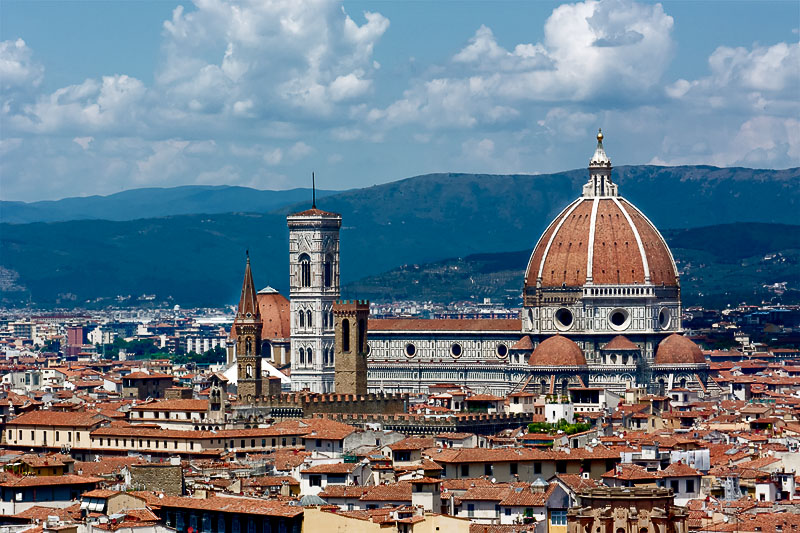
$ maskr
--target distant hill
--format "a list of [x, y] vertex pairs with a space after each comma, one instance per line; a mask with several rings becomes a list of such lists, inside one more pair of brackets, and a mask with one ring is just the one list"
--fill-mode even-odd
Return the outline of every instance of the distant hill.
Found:
[[[305, 202], [269, 212], [186, 215], [123, 221], [96, 220], [0, 225], [0, 296], [8, 304], [31, 301], [41, 305], [76, 304], [97, 299], [100, 306], [116, 296], [154, 295], [157, 301], [169, 301], [183, 305], [218, 305], [235, 302], [241, 281], [244, 250], [250, 248], [256, 285], [271, 285], [286, 294], [288, 282], [288, 236], [285, 213], [308, 206]], [[551, 219], [578, 194], [587, 177], [586, 169], [546, 175], [513, 175], [433, 174], [330, 195], [317, 202], [321, 208], [342, 213], [342, 275], [345, 283], [390, 271], [400, 265], [425, 264], [451, 257], [530, 249]], [[781, 170], [721, 169], [710, 167], [664, 167], [642, 166], [616, 168], [614, 177], [623, 195], [632, 201], [660, 228], [693, 227], [747, 221], [793, 224], [800, 209], [800, 169]], [[401, 293], [405, 288], [397, 285], [392, 290]], [[716, 246], [713, 235], [706, 244]]]
[[[720, 306], [741, 301], [759, 302], [773, 299], [786, 303], [800, 303], [800, 226], [758, 223], [737, 223], [689, 229], [663, 231], [680, 271], [683, 302], [685, 306], [696, 305]], [[525, 268], [532, 252], [528, 249], [524, 251], [476, 254], [424, 264], [407, 265], [348, 284], [343, 290], [349, 297], [384, 301], [417, 300], [443, 303], [467, 300], [479, 301], [486, 298], [515, 305], [519, 305]], [[787, 286], [764, 287], [783, 283]]]
[[[106, 196], [73, 197], [54, 201], [22, 202], [0, 201], [0, 223], [24, 223], [98, 219], [119, 221], [187, 214], [210, 214], [234, 212], [266, 212], [311, 199], [311, 189], [305, 188], [278, 191], [264, 190], [235, 186], [182, 186], [169, 188], [144, 188], [129, 190]], [[339, 191], [317, 190], [318, 199]]]

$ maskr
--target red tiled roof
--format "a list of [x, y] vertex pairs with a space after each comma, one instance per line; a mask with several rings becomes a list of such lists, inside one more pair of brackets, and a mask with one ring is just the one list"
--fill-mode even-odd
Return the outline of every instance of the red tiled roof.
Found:
[[315, 474], [319, 473], [330, 474], [348, 474], [353, 472], [358, 467], [358, 463], [332, 463], [328, 464], [321, 464], [310, 467], [301, 471], [302, 474]]
[[383, 485], [378, 485], [370, 488], [360, 499], [362, 501], [392, 501], [411, 502], [411, 483], [407, 482], [399, 482], [391, 484]]
[[521, 350], [526, 351], [533, 350], [534, 346], [530, 337], [531, 336], [525, 335], [510, 348], [513, 350]]
[[208, 400], [184, 399], [172, 399], [168, 400], [159, 400], [144, 403], [131, 407], [131, 411], [189, 411], [204, 412], [208, 410]]
[[341, 215], [331, 212], [324, 211], [315, 207], [311, 207], [313, 208], [299, 212], [288, 215], [292, 217], [297, 216], [319, 216], [340, 217]]
[[135, 493], [131, 494], [144, 496], [149, 506], [176, 508], [246, 515], [254, 515], [288, 517], [290, 518], [299, 516], [303, 514], [303, 507], [293, 506], [284, 501], [233, 497], [220, 497], [198, 498], [166, 496], [160, 497], [150, 493]]
[[82, 485], [95, 484], [104, 480], [102, 478], [70, 474], [66, 474], [61, 476], [33, 476], [15, 477], [6, 475], [0, 482], [0, 486], [12, 488], [17, 487], [34, 487], [64, 485]]
[[167, 374], [159, 373], [152, 373], [148, 374], [143, 372], [133, 372], [122, 377], [128, 379], [133, 379], [137, 380], [142, 379], [174, 379], [175, 376]]
[[640, 350], [639, 346], [638, 346], [623, 335], [619, 335], [614, 337], [610, 342], [606, 344], [603, 350], [610, 351], [619, 351], [636, 350]]
[[88, 412], [81, 413], [79, 412], [67, 412], [38, 410], [25, 413], [9, 421], [6, 425], [13, 426], [17, 425], [34, 426], [46, 426], [77, 427], [86, 428], [98, 425], [105, 420], [96, 413]]

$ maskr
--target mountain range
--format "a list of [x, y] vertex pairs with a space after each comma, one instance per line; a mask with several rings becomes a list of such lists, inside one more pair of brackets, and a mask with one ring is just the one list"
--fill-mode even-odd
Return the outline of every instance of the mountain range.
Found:
[[[8, 306], [28, 302], [40, 305], [104, 305], [119, 300], [130, 305], [142, 294], [183, 305], [221, 305], [235, 302], [241, 281], [245, 250], [250, 249], [255, 280], [258, 286], [272, 285], [286, 295], [288, 282], [288, 235], [285, 214], [308, 207], [308, 200], [296, 203], [273, 192], [231, 188], [252, 199], [264, 192], [263, 209], [245, 200], [226, 203], [202, 198], [231, 193], [224, 188], [189, 188], [128, 191], [133, 195], [128, 209], [103, 207], [103, 198], [94, 198], [93, 218], [114, 210], [117, 220], [76, 220], [50, 222], [12, 223], [2, 205], [0, 230], [0, 295]], [[318, 195], [318, 207], [342, 214], [341, 254], [343, 283], [348, 284], [407, 265], [422, 264], [471, 255], [530, 249], [551, 219], [579, 193], [588, 176], [585, 169], [552, 174], [524, 175], [431, 174], [360, 189]], [[742, 222], [793, 224], [800, 209], [800, 169], [766, 170], [740, 168], [631, 166], [615, 168], [613, 176], [621, 194], [638, 206], [659, 228], [692, 228]], [[730, 247], [714, 249], [714, 234], [698, 234], [700, 252], [706, 244], [712, 254], [730, 255]], [[796, 227], [764, 228], [765, 233], [776, 231], [796, 232]], [[166, 199], [175, 193], [195, 199], [189, 202]], [[308, 191], [298, 191], [299, 198], [308, 197]]]
[[[93, 219], [119, 221], [187, 214], [211, 214], [231, 212], [266, 212], [311, 199], [312, 191], [308, 188], [299, 188], [279, 191], [263, 190], [237, 186], [182, 186], [170, 188], [143, 188], [128, 190], [106, 196], [71, 197], [59, 200], [31, 202], [0, 201], [0, 221], [10, 223], [48, 222]], [[316, 190], [317, 197], [322, 198], [338, 191]]]

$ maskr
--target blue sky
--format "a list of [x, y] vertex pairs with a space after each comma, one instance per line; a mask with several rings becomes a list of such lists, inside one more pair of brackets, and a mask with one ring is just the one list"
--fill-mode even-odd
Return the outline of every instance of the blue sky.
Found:
[[219, 0], [110, 2], [2, 1], [0, 13], [0, 199], [28, 201], [113, 192], [138, 187], [195, 184], [234, 184], [274, 190], [306, 185], [313, 169], [323, 188], [338, 189], [365, 186], [429, 172], [540, 173], [584, 167], [593, 151], [594, 132], [602, 126], [613, 164], [703, 164], [779, 168], [800, 166], [800, 4], [796, 2], [638, 2], [619, 0], [565, 4], [554, 2], [224, 2]]

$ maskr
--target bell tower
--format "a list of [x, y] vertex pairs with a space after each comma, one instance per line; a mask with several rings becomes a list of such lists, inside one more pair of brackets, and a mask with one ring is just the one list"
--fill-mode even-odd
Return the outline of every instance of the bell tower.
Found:
[[262, 392], [261, 355], [261, 335], [262, 323], [256, 296], [256, 292], [251, 271], [250, 260], [248, 252], [244, 279], [237, 313], [233, 326], [236, 338], [237, 370], [237, 392], [240, 402], [250, 402], [254, 399], [260, 397]]
[[316, 393], [333, 392], [335, 375], [334, 362], [334, 327], [333, 304], [340, 296], [339, 253], [339, 234], [341, 223], [341, 215], [317, 209], [314, 203], [310, 209], [288, 216], [290, 256], [291, 360], [292, 391], [307, 389]]
[[335, 393], [340, 394], [346, 394], [363, 395], [367, 394], [367, 328], [369, 312], [369, 300], [355, 300], [353, 301], [339, 301], [334, 304], [333, 310], [335, 325]]

